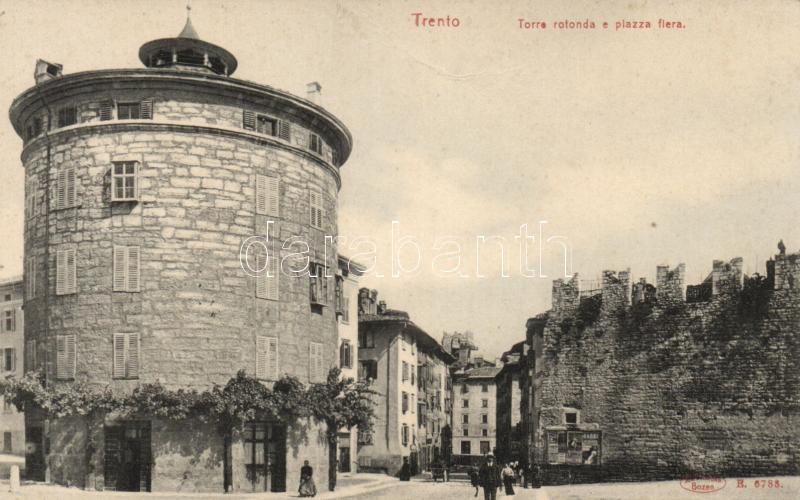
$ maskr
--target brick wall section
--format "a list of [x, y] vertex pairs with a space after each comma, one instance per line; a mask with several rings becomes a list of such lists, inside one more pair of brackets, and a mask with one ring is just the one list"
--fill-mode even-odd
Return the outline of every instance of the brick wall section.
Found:
[[[797, 272], [798, 254], [776, 256], [774, 285], [741, 289], [741, 259], [714, 264], [714, 278], [719, 290], [708, 302], [683, 303], [683, 268], [658, 267], [658, 301], [620, 308], [618, 299], [607, 305], [607, 299], [618, 294], [604, 288], [602, 305], [595, 321], [578, 324], [572, 311], [556, 307], [545, 316], [545, 323], [529, 321], [528, 343], [535, 349], [537, 335], [541, 340], [542, 363], [535, 363], [536, 379], [523, 382], [523, 390], [533, 383], [535, 394], [534, 413], [543, 415], [531, 438], [533, 460], [544, 462], [542, 428], [555, 422], [544, 422], [547, 408], [572, 407], [580, 409], [582, 422], [598, 426], [603, 432], [603, 466], [581, 469], [578, 480], [651, 479], [694, 473], [724, 475], [797, 474], [800, 466], [800, 379], [800, 286], [785, 287], [787, 273]], [[604, 287], [618, 287], [607, 279], [604, 272]]]

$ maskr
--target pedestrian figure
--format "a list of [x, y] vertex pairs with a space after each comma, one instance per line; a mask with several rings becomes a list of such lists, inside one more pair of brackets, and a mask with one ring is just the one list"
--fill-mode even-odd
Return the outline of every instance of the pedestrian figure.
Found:
[[532, 473], [531, 464], [525, 463], [522, 468], [522, 472], [524, 488], [528, 488], [532, 480]]
[[475, 467], [471, 467], [470, 470], [469, 475], [471, 484], [475, 489], [475, 495], [473, 496], [477, 497], [478, 496], [479, 488], [479, 476], [478, 472]]
[[514, 474], [513, 468], [507, 463], [501, 473], [503, 481], [505, 488], [505, 495], [514, 495], [515, 493], [513, 488]]
[[494, 455], [490, 453], [486, 457], [486, 461], [481, 467], [479, 473], [479, 484], [483, 487], [485, 500], [496, 500], [497, 493], [497, 489], [502, 483], [500, 476], [500, 469], [494, 461]]
[[309, 465], [309, 461], [305, 459], [304, 464], [301, 468], [301, 474], [299, 492], [301, 497], [314, 497], [317, 492], [315, 484], [313, 480], [313, 468]]
[[541, 488], [541, 469], [538, 463], [534, 463], [531, 467], [531, 483], [533, 488]]
[[410, 467], [408, 461], [408, 457], [403, 457], [403, 464], [399, 472], [399, 479], [402, 481], [410, 481], [411, 474]]

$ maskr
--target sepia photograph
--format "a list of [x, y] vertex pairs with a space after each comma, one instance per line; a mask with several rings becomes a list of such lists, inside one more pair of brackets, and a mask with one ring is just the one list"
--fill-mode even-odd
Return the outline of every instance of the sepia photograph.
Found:
[[800, 0], [136, 0], [0, 0], [0, 47], [5, 58], [0, 106], [8, 115], [0, 124], [0, 434], [0, 499], [420, 499], [655, 500], [800, 499]]

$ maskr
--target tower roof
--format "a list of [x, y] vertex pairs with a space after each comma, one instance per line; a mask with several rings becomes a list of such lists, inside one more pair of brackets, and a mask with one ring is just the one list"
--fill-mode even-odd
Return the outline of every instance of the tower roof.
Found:
[[181, 32], [178, 36], [178, 38], [183, 38], [194, 39], [199, 40], [200, 38], [193, 25], [190, 18], [187, 14], [186, 24]]
[[191, 8], [187, 5], [187, 17], [185, 25], [177, 37], [157, 39], [146, 43], [139, 49], [139, 58], [145, 66], [158, 68], [169, 67], [197, 72], [209, 72], [229, 76], [234, 72], [238, 64], [236, 58], [225, 49], [201, 39], [193, 25], [189, 14]]

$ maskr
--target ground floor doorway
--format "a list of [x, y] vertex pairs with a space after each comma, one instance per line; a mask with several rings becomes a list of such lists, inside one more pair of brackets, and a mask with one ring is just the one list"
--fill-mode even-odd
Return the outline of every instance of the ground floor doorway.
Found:
[[25, 470], [25, 479], [33, 481], [45, 481], [45, 463], [44, 436], [43, 427], [41, 422], [37, 422], [38, 426], [31, 423], [26, 423], [25, 432], [26, 451], [25, 456], [26, 463]]
[[286, 429], [285, 425], [262, 422], [256, 422], [246, 425], [244, 436], [244, 461], [247, 474], [247, 478], [250, 483], [253, 492], [286, 492]]
[[151, 427], [149, 421], [123, 421], [104, 426], [104, 445], [105, 451], [104, 474], [104, 481], [105, 489], [119, 491], [128, 491], [147, 492], [151, 491], [151, 471], [152, 467], [151, 452]]

